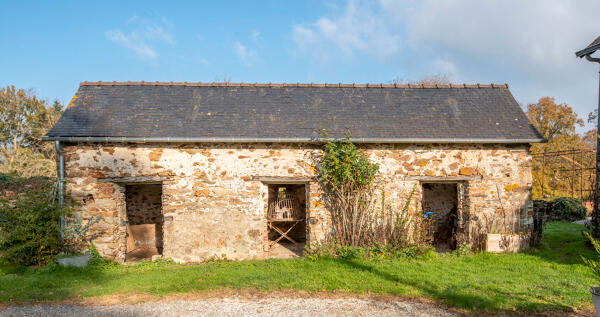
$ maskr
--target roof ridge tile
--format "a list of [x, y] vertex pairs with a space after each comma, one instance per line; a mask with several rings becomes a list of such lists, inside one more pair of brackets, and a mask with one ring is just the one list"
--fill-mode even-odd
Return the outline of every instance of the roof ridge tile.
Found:
[[386, 88], [431, 89], [478, 88], [509, 88], [509, 84], [465, 84], [467, 83], [459, 84], [452, 83], [446, 84], [397, 84], [399, 83], [386, 84], [382, 83], [378, 84], [367, 83], [363, 84], [358, 84], [354, 83], [350, 84], [339, 83], [335, 84], [327, 83], [251, 83], [238, 82], [240, 83], [224, 82], [162, 82], [156, 81], [152, 82], [140, 81], [126, 81], [120, 82], [114, 81], [110, 82], [96, 81], [82, 81], [79, 86], [176, 86], [199, 87], [268, 87], [272, 88], [287, 87], [293, 87], [298, 88], [302, 87], [323, 88]]

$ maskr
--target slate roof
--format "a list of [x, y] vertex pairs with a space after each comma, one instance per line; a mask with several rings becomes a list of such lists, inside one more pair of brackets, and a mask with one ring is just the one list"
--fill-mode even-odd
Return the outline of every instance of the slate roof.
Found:
[[415, 85], [271, 84], [190, 83], [106, 82], [83, 82], [67, 109], [57, 123], [45, 136], [44, 140], [83, 141], [110, 141], [233, 142], [298, 142], [313, 141], [321, 136], [319, 131], [324, 128], [333, 137], [342, 137], [347, 127], [354, 142], [390, 143], [445, 143], [521, 143], [542, 142], [543, 138], [530, 123], [506, 85], [453, 85], [431, 86]]

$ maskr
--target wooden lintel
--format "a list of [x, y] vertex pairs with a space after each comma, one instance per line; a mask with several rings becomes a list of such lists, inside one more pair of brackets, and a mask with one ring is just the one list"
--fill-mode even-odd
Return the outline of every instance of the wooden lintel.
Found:
[[458, 176], [409, 176], [405, 179], [410, 180], [415, 180], [423, 182], [445, 182], [462, 181], [466, 181], [481, 180], [483, 176], [479, 175], [462, 175]]
[[108, 178], [98, 179], [98, 182], [105, 183], [105, 182], [120, 183], [129, 183], [133, 184], [142, 183], [160, 183], [169, 179], [165, 177], [153, 176], [137, 176], [135, 177], [128, 177], [112, 178]]
[[313, 177], [284, 177], [262, 176], [252, 176], [251, 181], [260, 181], [264, 183], [275, 184], [292, 184], [296, 183], [301, 184], [306, 183], [315, 182], [317, 179]]

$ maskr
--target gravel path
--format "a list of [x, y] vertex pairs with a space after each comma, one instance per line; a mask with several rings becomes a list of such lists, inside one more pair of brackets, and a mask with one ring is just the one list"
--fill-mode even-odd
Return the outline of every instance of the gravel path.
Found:
[[426, 304], [400, 301], [381, 301], [366, 299], [346, 299], [294, 298], [260, 299], [256, 300], [234, 297], [229, 298], [214, 298], [184, 301], [182, 300], [149, 302], [130, 305], [98, 306], [52, 305], [21, 306], [9, 307], [0, 311], [0, 316], [312, 316], [441, 316], [458, 316], [440, 308]]

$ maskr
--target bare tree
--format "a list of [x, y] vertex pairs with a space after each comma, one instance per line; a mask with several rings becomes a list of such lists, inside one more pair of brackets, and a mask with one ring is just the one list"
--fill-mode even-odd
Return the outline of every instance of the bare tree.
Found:
[[222, 83], [226, 84], [231, 83], [231, 77], [226, 74], [224, 74], [222, 79], [216, 76], [214, 82], [217, 83]]
[[419, 85], [421, 84], [434, 86], [435, 85], [446, 85], [451, 84], [451, 82], [448, 75], [442, 74], [436, 74], [432, 75], [426, 76], [418, 80], [409, 81], [402, 79], [399, 76], [393, 79], [388, 83], [395, 84], [406, 84], [404, 83]]
[[426, 76], [417, 81], [412, 83], [418, 84], [429, 85], [433, 86], [436, 85], [447, 85], [451, 83], [449, 78], [447, 75], [441, 74], [436, 74], [434, 75]]

